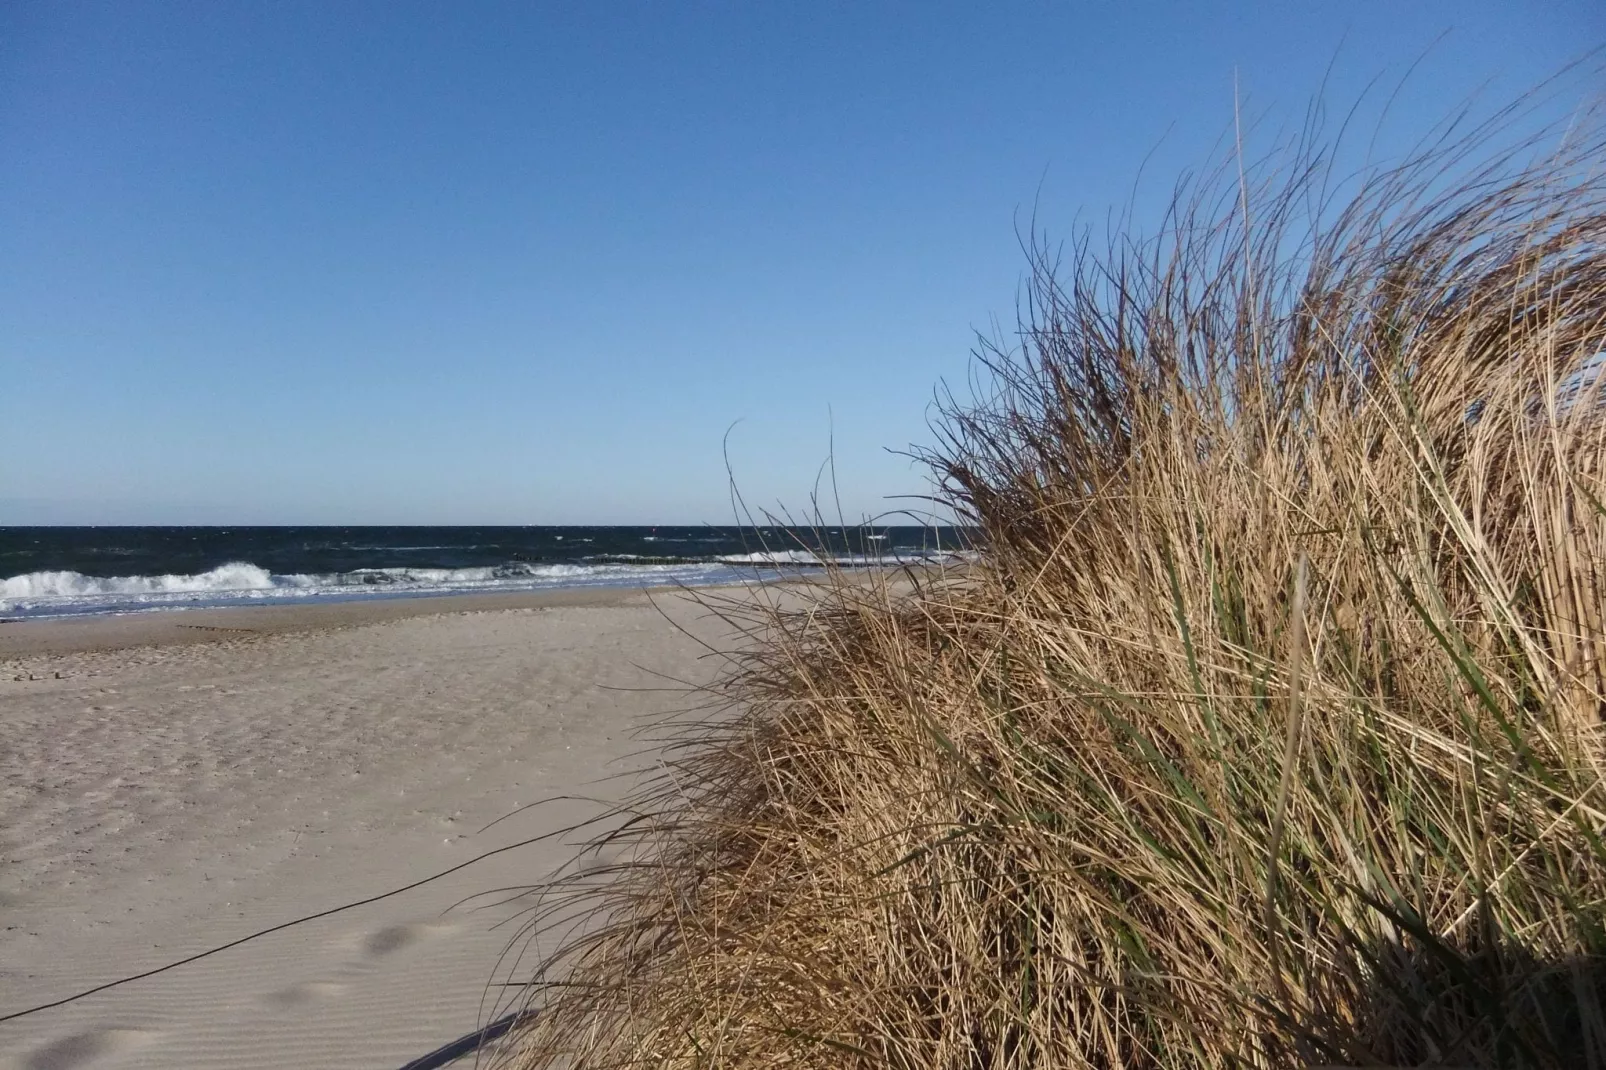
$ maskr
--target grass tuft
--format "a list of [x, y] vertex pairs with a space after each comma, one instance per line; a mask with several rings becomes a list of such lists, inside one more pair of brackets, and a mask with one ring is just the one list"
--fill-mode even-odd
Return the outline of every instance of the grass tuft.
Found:
[[1353, 1066], [1606, 1067], [1606, 632], [1606, 383], [1606, 161], [1598, 125], [1578, 121], [1560, 148], [1491, 150], [1494, 127], [1439, 131], [1429, 151], [1339, 182], [1309, 141], [1241, 170], [1237, 158], [1179, 192], [1158, 236], [1052, 250], [1034, 237], [1018, 346], [984, 346], [985, 398], [948, 408], [931, 463], [948, 507], [976, 532], [977, 559], [966, 567], [863, 581], [831, 572], [804, 605], [724, 603], [755, 639], [720, 688], [726, 708], [683, 742], [658, 783], [598, 845], [615, 864], [546, 888], [535, 926], [589, 917], [542, 965], [517, 1058], [524, 1067], [706, 1067], [1079, 1068]]

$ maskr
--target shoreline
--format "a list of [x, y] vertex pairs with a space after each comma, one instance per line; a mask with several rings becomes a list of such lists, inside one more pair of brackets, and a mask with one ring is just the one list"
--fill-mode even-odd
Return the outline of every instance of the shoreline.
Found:
[[324, 631], [438, 615], [515, 610], [649, 605], [655, 597], [682, 597], [687, 590], [716, 592], [747, 589], [755, 584], [723, 584], [684, 588], [672, 585], [629, 587], [583, 587], [463, 594], [422, 594], [323, 602], [171, 609], [34, 619], [19, 618], [0, 621], [0, 660], [52, 655], [117, 651], [136, 647], [193, 645], [257, 637]]

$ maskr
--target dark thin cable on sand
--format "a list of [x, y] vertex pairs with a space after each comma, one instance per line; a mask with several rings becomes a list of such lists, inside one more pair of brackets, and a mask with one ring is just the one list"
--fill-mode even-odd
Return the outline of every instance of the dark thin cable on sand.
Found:
[[148, 978], [235, 947], [263, 936], [395, 896], [442, 878], [488, 858], [562, 834], [560, 829], [558, 833], [547, 833], [491, 850], [439, 872], [390, 891], [279, 924], [153, 969], [114, 980], [57, 1000], [0, 1016], [0, 1024], [38, 1012], [62, 1006], [121, 985]]
[[515, 1011], [508, 1014], [486, 1026], [405, 1064], [400, 1070], [436, 1070], [500, 1038], [528, 1016], [528, 1012]]

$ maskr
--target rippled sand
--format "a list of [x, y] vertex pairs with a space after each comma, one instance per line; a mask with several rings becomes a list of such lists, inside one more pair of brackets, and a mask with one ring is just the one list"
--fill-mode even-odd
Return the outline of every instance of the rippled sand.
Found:
[[[567, 793], [616, 798], [654, 755], [634, 730], [690, 701], [663, 678], [705, 680], [717, 667], [693, 636], [721, 643], [724, 627], [673, 594], [591, 592], [149, 615], [137, 619], [0, 625], [0, 1016], [159, 965], [283, 921], [393, 889], [505, 844], [562, 827], [596, 810], [596, 803], [552, 802], [480, 831], [524, 804]], [[554, 841], [510, 852], [413, 891], [254, 941], [191, 965], [0, 1025], [0, 1067], [51, 1070], [81, 1067], [396, 1067], [493, 1019], [516, 989], [486, 985], [508, 979], [511, 961], [492, 977], [527, 902], [472, 894], [536, 881], [572, 854], [570, 846]]]

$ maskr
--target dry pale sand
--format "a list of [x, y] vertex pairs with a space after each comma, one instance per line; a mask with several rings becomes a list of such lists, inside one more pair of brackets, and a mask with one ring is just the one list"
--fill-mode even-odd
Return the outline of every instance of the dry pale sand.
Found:
[[[596, 803], [550, 802], [484, 830], [485, 825], [527, 804], [567, 793], [614, 799], [655, 756], [636, 730], [691, 700], [658, 675], [705, 681], [719, 666], [696, 641], [726, 642], [722, 624], [674, 595], [607, 592], [162, 614], [128, 620], [0, 625], [0, 1016], [163, 964], [281, 922], [399, 887], [495, 848], [565, 826], [596, 811]], [[528, 902], [474, 894], [539, 881], [574, 852], [561, 840], [509, 852], [407, 893], [262, 938], [189, 965], [0, 1025], [0, 1066], [8, 1070], [66, 1070], [79, 1067], [394, 1068], [493, 1019], [516, 990], [487, 984], [529, 974], [500, 959]]]

